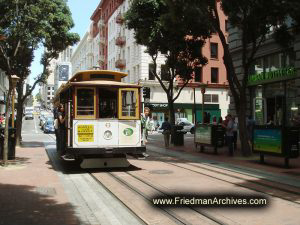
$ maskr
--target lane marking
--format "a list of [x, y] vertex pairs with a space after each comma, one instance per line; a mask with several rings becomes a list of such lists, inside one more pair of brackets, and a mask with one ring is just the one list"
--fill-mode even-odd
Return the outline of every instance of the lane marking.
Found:
[[35, 133], [38, 133], [36, 123], [36, 116], [34, 116], [34, 121], [35, 129]]

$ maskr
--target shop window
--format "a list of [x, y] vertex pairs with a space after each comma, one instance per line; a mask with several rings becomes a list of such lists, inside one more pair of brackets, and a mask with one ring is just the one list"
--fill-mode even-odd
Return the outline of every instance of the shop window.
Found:
[[76, 117], [91, 118], [95, 118], [95, 88], [77, 88], [76, 91]]
[[218, 43], [210, 43], [210, 46], [211, 58], [216, 59], [218, 58]]
[[195, 82], [202, 82], [202, 67], [196, 67], [195, 70]]
[[119, 89], [119, 118], [122, 119], [138, 119], [139, 117], [139, 113], [138, 94], [138, 89], [132, 88], [123, 88]]
[[154, 74], [155, 68], [154, 64], [149, 64], [149, 68], [148, 75], [149, 76], [148, 79], [151, 80], [155, 80], [155, 75]]
[[219, 73], [218, 68], [211, 68], [211, 83], [218, 83], [219, 81]]

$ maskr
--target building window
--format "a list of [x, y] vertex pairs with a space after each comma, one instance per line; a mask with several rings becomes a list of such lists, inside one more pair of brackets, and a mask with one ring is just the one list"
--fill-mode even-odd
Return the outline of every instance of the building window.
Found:
[[50, 93], [52, 92], [48, 92], [48, 95], [52, 94]]
[[204, 102], [209, 103], [218, 103], [219, 101], [219, 96], [216, 94], [204, 94]]
[[212, 94], [212, 103], [218, 103], [219, 101], [219, 95], [215, 94]]
[[161, 67], [161, 79], [167, 81], [170, 79], [169, 73], [168, 69], [166, 65], [162, 64]]
[[211, 54], [211, 58], [217, 59], [218, 57], [218, 43], [211, 43], [210, 46]]
[[218, 83], [219, 79], [218, 68], [211, 68], [211, 83]]
[[149, 64], [149, 73], [148, 71], [149, 75], [149, 78], [147, 79], [151, 80], [155, 80], [155, 77], [154, 72], [155, 68], [154, 64]]
[[50, 88], [52, 87], [48, 87], [48, 90], [52, 89]]
[[47, 97], [48, 100], [50, 100], [50, 97]]
[[204, 94], [204, 102], [211, 102], [211, 95], [209, 94]]
[[202, 82], [202, 67], [196, 67], [194, 73], [195, 71], [195, 82]]

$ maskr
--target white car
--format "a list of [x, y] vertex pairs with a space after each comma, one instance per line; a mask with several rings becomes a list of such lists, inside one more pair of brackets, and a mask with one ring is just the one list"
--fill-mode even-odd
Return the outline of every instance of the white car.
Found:
[[180, 122], [176, 125], [183, 126], [183, 129], [180, 131], [184, 133], [190, 132], [192, 135], [194, 132], [194, 124], [188, 121], [182, 121]]

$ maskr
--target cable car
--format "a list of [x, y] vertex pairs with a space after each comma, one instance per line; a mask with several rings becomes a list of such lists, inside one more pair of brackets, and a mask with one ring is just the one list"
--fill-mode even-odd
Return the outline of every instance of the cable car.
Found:
[[135, 84], [125, 83], [120, 80], [128, 75], [121, 72], [105, 70], [87, 70], [78, 72], [65, 84], [58, 89], [54, 98], [54, 105], [63, 104], [64, 106], [66, 118], [65, 122], [66, 128], [66, 152], [74, 157], [74, 159], [79, 160], [82, 168], [121, 167], [125, 167], [130, 166], [125, 155], [131, 155], [137, 158], [146, 156], [146, 147], [142, 144], [141, 125], [141, 100], [140, 98], [141, 86]]

